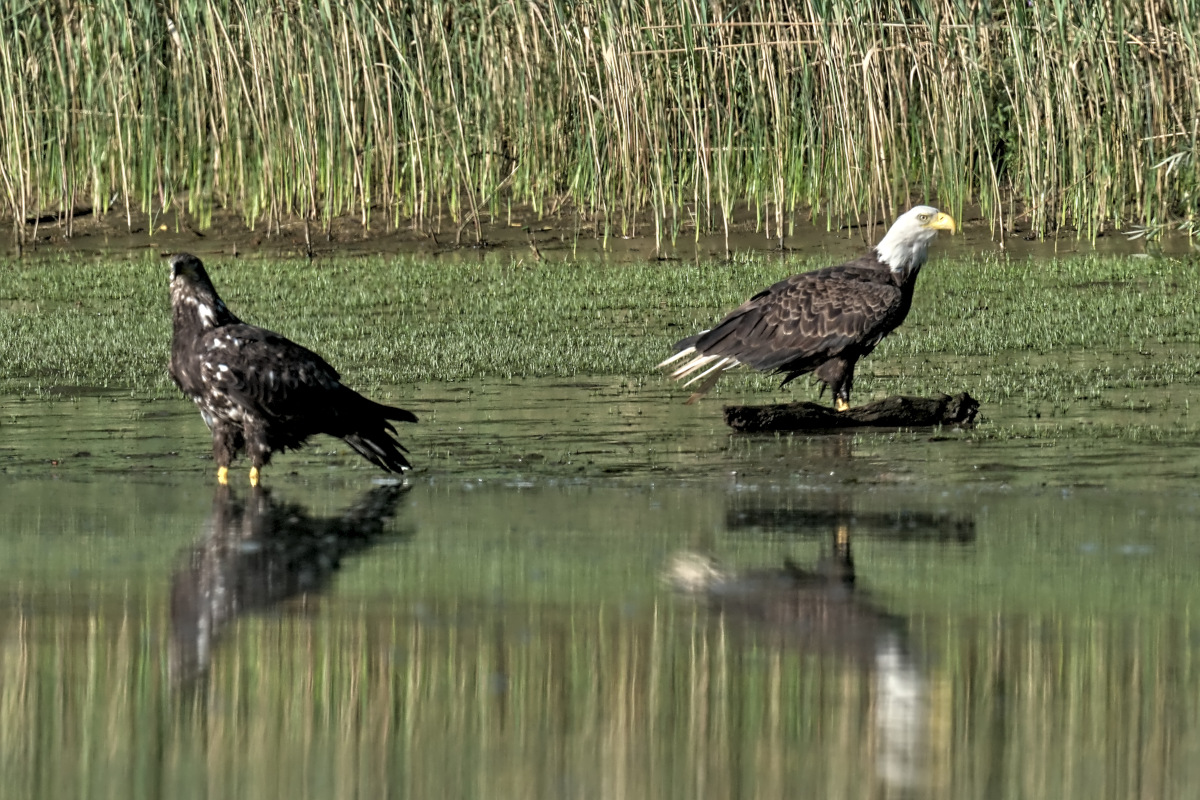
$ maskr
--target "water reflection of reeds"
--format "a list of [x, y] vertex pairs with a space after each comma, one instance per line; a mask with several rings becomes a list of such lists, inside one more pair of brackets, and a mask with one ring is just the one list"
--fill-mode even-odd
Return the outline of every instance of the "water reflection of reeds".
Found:
[[[170, 673], [170, 581], [187, 572], [204, 526], [206, 497], [149, 582], [123, 567], [75, 579], [66, 576], [85, 559], [55, 561], [54, 583], [29, 566], [25, 543], [39, 537], [44, 548], [91, 546], [82, 534], [29, 524], [8, 555], [32, 577], [4, 583], [7, 614], [0, 616], [0, 771], [12, 796], [264, 796], [613, 797], [728, 796], [1093, 798], [1186, 796], [1199, 782], [1195, 602], [1176, 580], [1191, 561], [1190, 539], [1171, 537], [1194, 518], [1191, 498], [1181, 505], [1107, 493], [992, 495], [966, 542], [957, 534], [983, 505], [909, 490], [696, 492], [451, 488], [426, 486], [404, 500], [402, 517], [423, 534], [392, 549], [385, 544], [346, 560], [331, 592], [258, 607], [224, 625], [204, 679], [181, 689]], [[890, 695], [874, 648], [865, 659], [666, 593], [639, 569], [679, 547], [716, 547], [740, 574], [791, 556], [816, 573], [815, 544], [825, 545], [835, 512], [852, 527], [860, 577], [849, 594], [885, 637], [896, 621], [924, 679], [923, 735], [898, 737], [879, 722]], [[132, 515], [139, 536], [97, 537], [99, 558], [147, 546], [178, 520], [173, 511], [156, 516]], [[917, 742], [907, 757], [920, 766], [920, 784], [899, 790], [879, 770], [894, 740]], [[156, 486], [139, 509], [166, 507]], [[82, 509], [67, 522], [95, 527]], [[1003, 593], [979, 587], [1004, 581]]]
[[[13, 796], [472, 796], [792, 796], [798, 788], [826, 798], [882, 796], [875, 770], [880, 734], [871, 721], [880, 690], [867, 673], [844, 661], [759, 642], [734, 641], [729, 628], [672, 599], [632, 617], [614, 606], [578, 608], [526, 605], [499, 611], [486, 603], [436, 602], [424, 608], [355, 602], [331, 615], [246, 616], [223, 645], [201, 692], [178, 694], [168, 679], [162, 652], [169, 620], [158, 598], [130, 595], [97, 607], [39, 598], [40, 613], [9, 614], [0, 655], [0, 763]], [[1200, 778], [1196, 758], [1200, 676], [1193, 656], [1197, 625], [1186, 617], [1107, 619], [1038, 615], [1004, 620], [921, 619], [922, 639], [940, 651], [929, 673], [928, 797], [1100, 797], [1183, 796]]]

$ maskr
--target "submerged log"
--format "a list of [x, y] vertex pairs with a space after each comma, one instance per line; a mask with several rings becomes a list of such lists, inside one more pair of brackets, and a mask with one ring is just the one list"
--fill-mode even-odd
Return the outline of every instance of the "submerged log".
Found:
[[810, 402], [801, 402], [763, 406], [725, 406], [724, 411], [725, 421], [733, 429], [740, 432], [799, 431], [868, 426], [881, 427], [923, 427], [941, 425], [972, 425], [980, 404], [965, 392], [954, 396], [942, 395], [927, 398], [919, 397], [894, 396], [839, 412], [829, 407]]

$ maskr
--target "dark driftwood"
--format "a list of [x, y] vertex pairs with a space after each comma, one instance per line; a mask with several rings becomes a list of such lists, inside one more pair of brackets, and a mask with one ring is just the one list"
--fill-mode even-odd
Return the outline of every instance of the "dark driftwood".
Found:
[[972, 425], [980, 404], [966, 392], [954, 396], [944, 395], [929, 398], [894, 396], [837, 413], [830, 407], [808, 402], [763, 406], [725, 406], [724, 413], [726, 423], [735, 430], [742, 432], [759, 432], [813, 430], [865, 426], [888, 427], [920, 427], [942, 425]]

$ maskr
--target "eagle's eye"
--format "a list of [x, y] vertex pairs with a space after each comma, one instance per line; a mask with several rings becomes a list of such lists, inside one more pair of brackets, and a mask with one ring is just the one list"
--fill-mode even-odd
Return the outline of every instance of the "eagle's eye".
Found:
[[928, 221], [930, 217], [930, 215], [926, 213], [920, 213], [917, 218], [919, 222], [924, 223]]

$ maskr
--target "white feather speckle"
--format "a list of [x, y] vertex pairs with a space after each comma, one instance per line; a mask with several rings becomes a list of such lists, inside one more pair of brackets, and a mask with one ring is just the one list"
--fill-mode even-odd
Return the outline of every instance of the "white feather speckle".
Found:
[[215, 316], [214, 310], [210, 305], [203, 303], [197, 303], [197, 312], [202, 323], [207, 326], [211, 326], [215, 324], [216, 317]]

